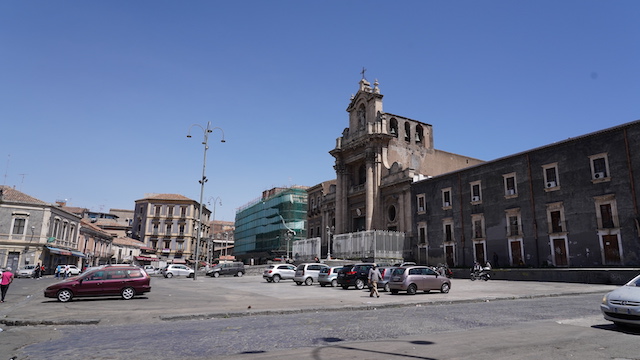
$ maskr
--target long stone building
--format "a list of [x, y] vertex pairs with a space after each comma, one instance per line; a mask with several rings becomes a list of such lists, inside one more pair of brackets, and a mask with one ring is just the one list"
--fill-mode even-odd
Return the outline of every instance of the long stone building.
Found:
[[411, 259], [429, 264], [446, 263], [450, 266], [471, 266], [475, 260], [482, 263], [489, 261], [500, 267], [545, 267], [640, 266], [640, 227], [638, 186], [640, 181], [640, 120], [534, 149], [417, 182], [412, 186], [414, 235], [409, 246]]

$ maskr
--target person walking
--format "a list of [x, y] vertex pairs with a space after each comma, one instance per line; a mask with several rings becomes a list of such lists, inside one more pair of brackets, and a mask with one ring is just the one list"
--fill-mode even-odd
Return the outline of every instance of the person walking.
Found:
[[69, 277], [70, 268], [68, 264], [64, 266], [63, 273], [63, 278], [66, 279]]
[[374, 293], [379, 299], [380, 296], [377, 288], [377, 284], [381, 279], [382, 277], [376, 265], [374, 265], [370, 268], [369, 272], [368, 277], [370, 289], [370, 297], [374, 297]]
[[5, 297], [10, 284], [13, 280], [13, 275], [11, 267], [7, 267], [2, 273], [0, 283], [0, 288], [1, 298], [0, 303], [4, 303]]
[[61, 275], [62, 267], [61, 265], [57, 265], [56, 269], [55, 270], [55, 278], [59, 278]]
[[41, 275], [41, 267], [40, 263], [38, 263], [35, 268], [34, 271], [34, 276], [36, 279], [40, 279]]

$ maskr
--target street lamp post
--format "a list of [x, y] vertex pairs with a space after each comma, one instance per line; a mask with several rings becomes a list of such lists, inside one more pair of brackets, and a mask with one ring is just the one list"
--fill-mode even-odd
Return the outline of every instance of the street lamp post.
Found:
[[206, 158], [208, 147], [208, 142], [209, 134], [213, 132], [216, 128], [222, 132], [222, 138], [221, 142], [225, 142], [224, 135], [224, 131], [218, 127], [210, 128], [211, 123], [209, 120], [206, 129], [198, 124], [192, 124], [187, 135], [187, 138], [191, 138], [190, 130], [195, 126], [201, 128], [204, 136], [202, 144], [204, 145], [203, 159], [202, 176], [199, 181], [200, 185], [199, 210], [198, 217], [196, 221], [198, 225], [197, 228], [195, 251], [195, 263], [194, 280], [197, 279], [199, 256], [199, 250], [202, 228], [203, 194], [204, 196], [204, 186], [207, 181], [206, 175]]
[[331, 260], [331, 245], [332, 235], [334, 231], [334, 226], [326, 226], [326, 229], [328, 237], [328, 245], [327, 260]]
[[[220, 206], [222, 206], [222, 202], [220, 198], [221, 197], [210, 197], [208, 202], [211, 206], [211, 202], [213, 198], [213, 213], [212, 225], [213, 229], [212, 233], [210, 237], [210, 243], [213, 244], [213, 253], [215, 250], [215, 218], [216, 206], [219, 202]], [[208, 263], [210, 266], [211, 262], [211, 255], [212, 251], [208, 251]]]

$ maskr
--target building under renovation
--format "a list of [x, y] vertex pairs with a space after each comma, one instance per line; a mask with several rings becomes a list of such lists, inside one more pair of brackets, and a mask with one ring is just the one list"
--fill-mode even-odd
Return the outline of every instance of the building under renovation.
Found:
[[234, 249], [234, 254], [237, 259], [249, 264], [256, 264], [275, 259], [296, 259], [296, 254], [292, 252], [292, 245], [294, 241], [306, 238], [307, 197], [307, 187], [303, 186], [279, 187], [264, 191], [262, 196], [239, 208], [236, 213], [234, 238], [235, 242]]

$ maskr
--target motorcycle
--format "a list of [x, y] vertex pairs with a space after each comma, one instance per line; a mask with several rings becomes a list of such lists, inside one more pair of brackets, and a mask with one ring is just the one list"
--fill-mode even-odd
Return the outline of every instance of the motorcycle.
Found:
[[446, 265], [442, 264], [438, 264], [434, 269], [437, 273], [448, 278], [453, 278], [453, 273], [451, 269]]
[[470, 279], [473, 281], [477, 280], [481, 280], [488, 281], [491, 277], [490, 273], [490, 269], [486, 268], [482, 268], [481, 270], [472, 270], [470, 274]]

